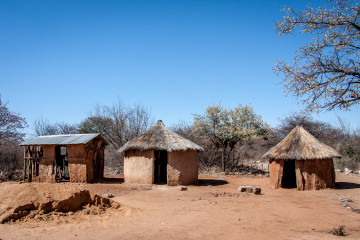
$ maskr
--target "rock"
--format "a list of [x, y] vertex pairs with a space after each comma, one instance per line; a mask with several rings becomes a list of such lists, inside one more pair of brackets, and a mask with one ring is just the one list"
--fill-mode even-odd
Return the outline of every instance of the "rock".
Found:
[[353, 173], [353, 170], [351, 170], [347, 168], [344, 169], [345, 174], [348, 174], [346, 175]]
[[100, 194], [102, 196], [108, 198], [112, 198], [115, 196], [113, 195], [107, 191], [108, 192], [104, 192]]
[[343, 202], [352, 202], [354, 201], [349, 198], [339, 198], [338, 201]]
[[180, 191], [184, 191], [188, 189], [187, 188], [186, 186], [178, 186], [178, 188]]
[[337, 169], [334, 171], [338, 172], [342, 172], [342, 170], [341, 169]]
[[238, 189], [238, 191], [242, 192], [246, 192], [250, 193], [259, 194], [261, 193], [261, 188], [260, 188], [253, 186], [240, 186]]

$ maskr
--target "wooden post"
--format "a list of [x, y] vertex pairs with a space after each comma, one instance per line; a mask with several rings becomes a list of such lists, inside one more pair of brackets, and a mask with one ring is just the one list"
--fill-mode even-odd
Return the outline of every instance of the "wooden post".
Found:
[[23, 181], [25, 181], [26, 169], [26, 146], [24, 146], [24, 159], [23, 174]]

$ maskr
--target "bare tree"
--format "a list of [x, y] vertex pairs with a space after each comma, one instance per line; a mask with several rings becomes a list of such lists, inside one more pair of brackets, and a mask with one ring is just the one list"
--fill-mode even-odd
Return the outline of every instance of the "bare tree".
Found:
[[20, 117], [20, 115], [12, 112], [7, 108], [7, 104], [3, 104], [0, 95], [0, 144], [5, 142], [12, 141], [21, 141], [23, 138], [25, 134], [21, 133], [19, 130], [24, 128], [26, 126], [26, 122], [24, 118]]
[[289, 8], [283, 9], [284, 15], [284, 20], [276, 23], [276, 30], [281, 35], [288, 35], [298, 29], [300, 33], [315, 35], [315, 39], [299, 49], [292, 65], [282, 61], [276, 63], [275, 72], [284, 77], [283, 85], [286, 90], [286, 94], [292, 94], [301, 99], [300, 101], [307, 106], [307, 110], [314, 111], [327, 110], [331, 110], [335, 108], [344, 109], [348, 109], [353, 105], [358, 105], [360, 101], [360, 63], [359, 59], [360, 51], [360, 6], [358, 1], [350, 0], [328, 0], [331, 4], [330, 8], [321, 7], [314, 9], [309, 3], [304, 11], [299, 11]]
[[35, 134], [38, 136], [50, 135], [65, 134], [73, 134], [78, 132], [76, 124], [71, 124], [63, 122], [59, 122], [52, 124], [48, 122], [50, 121], [43, 119], [42, 117], [34, 121], [34, 126]]
[[79, 133], [100, 133], [110, 144], [110, 146], [106, 148], [105, 161], [106, 169], [114, 170], [115, 167], [121, 171], [123, 155], [117, 153], [117, 150], [128, 141], [138, 136], [147, 130], [154, 122], [150, 111], [143, 106], [138, 104], [130, 105], [125, 105], [119, 98], [117, 102], [111, 106], [97, 106], [92, 114], [79, 124], [79, 128], [78, 129]]
[[0, 96], [0, 180], [7, 179], [11, 177], [18, 165], [22, 157], [22, 149], [19, 145], [19, 141], [22, 141], [24, 134], [19, 131], [27, 125], [25, 119], [18, 114], [12, 112], [7, 108], [6, 104], [3, 104]]
[[92, 114], [82, 122], [79, 124], [79, 133], [85, 133], [98, 132], [102, 134], [114, 148], [118, 149], [128, 141], [138, 136], [147, 130], [152, 125], [153, 121], [150, 110], [141, 105], [135, 104], [133, 106], [125, 105], [120, 99], [119, 101], [111, 106], [97, 106], [94, 114]]
[[303, 113], [290, 113], [289, 115], [282, 118], [279, 125], [275, 130], [276, 137], [280, 140], [284, 138], [289, 132], [297, 126], [301, 126], [304, 128], [316, 138], [328, 145], [333, 146], [331, 147], [336, 147], [336, 145], [340, 140], [343, 136], [343, 133], [337, 128], [326, 122], [314, 120], [309, 113]]

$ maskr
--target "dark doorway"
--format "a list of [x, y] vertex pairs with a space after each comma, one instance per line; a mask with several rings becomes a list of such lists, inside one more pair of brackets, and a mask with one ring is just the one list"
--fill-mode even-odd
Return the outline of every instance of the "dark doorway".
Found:
[[167, 184], [167, 151], [161, 150], [155, 150], [154, 153], [155, 157], [154, 166], [154, 183], [157, 184]]
[[55, 180], [58, 181], [68, 181], [70, 180], [68, 164], [68, 158], [67, 147], [65, 146], [55, 146]]
[[296, 188], [297, 186], [296, 177], [295, 164], [295, 160], [284, 160], [283, 174], [282, 181], [282, 188]]

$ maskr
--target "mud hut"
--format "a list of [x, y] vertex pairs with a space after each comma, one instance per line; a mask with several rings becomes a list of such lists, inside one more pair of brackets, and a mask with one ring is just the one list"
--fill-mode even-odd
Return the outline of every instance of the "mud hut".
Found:
[[175, 133], [166, 127], [160, 119], [156, 124], [143, 134], [136, 138], [127, 142], [124, 146], [119, 149], [119, 152], [124, 152], [124, 178], [126, 183], [141, 184], [154, 184], [161, 183], [171, 185], [184, 185], [197, 184], [198, 178], [198, 152], [203, 150], [203, 148]]
[[299, 190], [305, 190], [329, 188], [333, 187], [335, 183], [335, 176], [333, 160], [334, 157], [342, 157], [334, 149], [324, 144], [319, 141], [302, 127], [297, 126], [280, 142], [263, 155], [263, 158], [269, 159], [270, 171], [270, 183], [273, 188], [296, 188]]
[[41, 136], [21, 144], [24, 148], [24, 181], [51, 182], [67, 181], [74, 182], [84, 182], [91, 183], [103, 178], [104, 166], [104, 151], [105, 147], [109, 143], [99, 134], [68, 134], [66, 135], [55, 135]]

